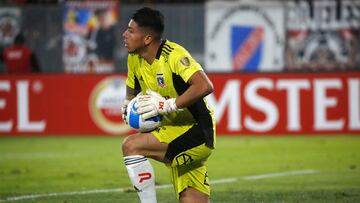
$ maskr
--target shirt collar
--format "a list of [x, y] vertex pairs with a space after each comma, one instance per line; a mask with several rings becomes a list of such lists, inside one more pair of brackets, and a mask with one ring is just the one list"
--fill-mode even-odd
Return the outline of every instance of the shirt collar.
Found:
[[167, 40], [162, 40], [160, 45], [157, 51], [156, 58], [156, 59], [160, 60], [158, 59], [160, 58], [163, 47]]

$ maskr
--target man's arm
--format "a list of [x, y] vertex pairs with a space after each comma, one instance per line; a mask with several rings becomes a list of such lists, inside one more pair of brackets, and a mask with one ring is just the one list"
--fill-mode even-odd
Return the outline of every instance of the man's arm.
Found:
[[32, 66], [32, 71], [36, 73], [41, 72], [40, 67], [36, 56], [33, 52], [31, 55], [31, 59], [30, 57]]
[[157, 115], [165, 115], [177, 111], [182, 108], [184, 108], [190, 105], [200, 99], [213, 92], [213, 86], [211, 82], [203, 71], [197, 71], [189, 78], [188, 82], [190, 85], [188, 89], [181, 95], [176, 98], [171, 98], [167, 100], [158, 93], [150, 90], [146, 90], [148, 95], [144, 95], [139, 97], [137, 102], [138, 106], [137, 112], [141, 114], [143, 119], [147, 119]]
[[126, 100], [130, 101], [132, 99], [135, 97], [136, 97], [137, 94], [140, 93], [141, 90], [134, 89], [128, 86], [126, 86]]
[[204, 97], [213, 92], [214, 88], [212, 83], [207, 76], [203, 71], [197, 71], [189, 78], [188, 82], [190, 86], [189, 87], [183, 94], [178, 96], [176, 99], [176, 105], [178, 109], [184, 108], [192, 104], [198, 100]]
[[4, 50], [0, 50], [0, 62], [4, 63]]

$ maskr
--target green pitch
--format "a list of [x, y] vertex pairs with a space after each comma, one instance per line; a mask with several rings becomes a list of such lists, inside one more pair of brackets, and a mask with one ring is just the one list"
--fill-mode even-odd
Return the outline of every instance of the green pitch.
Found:
[[[212, 186], [212, 202], [321, 202], [360, 202], [360, 136], [332, 136], [252, 137], [218, 137], [216, 149], [208, 162], [208, 170]], [[132, 191], [122, 159], [121, 152], [122, 137], [26, 137], [16, 138], [0, 138], [0, 202], [139, 202], [136, 194]], [[152, 162], [155, 167], [158, 199], [159, 202], [176, 202], [170, 182], [168, 171], [162, 164]]]

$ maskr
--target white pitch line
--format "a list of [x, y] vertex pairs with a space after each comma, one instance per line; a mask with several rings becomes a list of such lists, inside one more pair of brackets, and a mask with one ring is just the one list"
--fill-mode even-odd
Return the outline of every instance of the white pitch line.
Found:
[[71, 153], [40, 153], [42, 152], [36, 153], [29, 153], [25, 152], [23, 153], [4, 153], [0, 154], [0, 159], [40, 159], [47, 158], [52, 159], [57, 158], [76, 157], [82, 156], [78, 153], [77, 154]]
[[266, 174], [250, 176], [246, 176], [241, 178], [241, 179], [248, 180], [255, 180], [269, 178], [280, 177], [284, 176], [299, 175], [313, 174], [318, 172], [320, 171], [314, 170], [302, 170], [298, 171], [292, 171], [276, 173]]
[[235, 182], [239, 180], [239, 178], [225, 178], [227, 179], [222, 179], [210, 181], [210, 184], [213, 184], [211, 185], [215, 184], [219, 184], [226, 183]]
[[[134, 189], [128, 188], [119, 188], [115, 189], [100, 189], [84, 191], [65, 192], [59, 193], [50, 193], [38, 194], [34, 194], [19, 196], [9, 197], [4, 199], [0, 199], [0, 202], [25, 200], [41, 198], [45, 197], [62, 196], [81, 195], [90, 194], [103, 193], [120, 192], [131, 191]], [[227, 183], [234, 182], [236, 182], [240, 180], [256, 180], [270, 178], [289, 176], [296, 175], [302, 175], [318, 173], [320, 171], [316, 170], [309, 169], [309, 170], [288, 171], [286, 172], [272, 173], [249, 176], [246, 176], [238, 178], [231, 178], [221, 179], [210, 181], [211, 185]], [[156, 186], [156, 189], [161, 189], [170, 188], [173, 186], [170, 184], [164, 184], [166, 185], [162, 185]]]

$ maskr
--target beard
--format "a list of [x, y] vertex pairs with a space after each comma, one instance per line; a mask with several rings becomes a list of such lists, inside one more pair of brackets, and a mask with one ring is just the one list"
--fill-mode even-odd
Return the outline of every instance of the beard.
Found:
[[128, 54], [138, 54], [139, 50], [139, 48], [137, 48], [133, 50], [128, 50]]
[[140, 52], [141, 53], [147, 48], [149, 44], [147, 45], [143, 43], [141, 46], [139, 46], [136, 48], [132, 50], [128, 50], [128, 53], [131, 54], [139, 54], [140, 56]]

